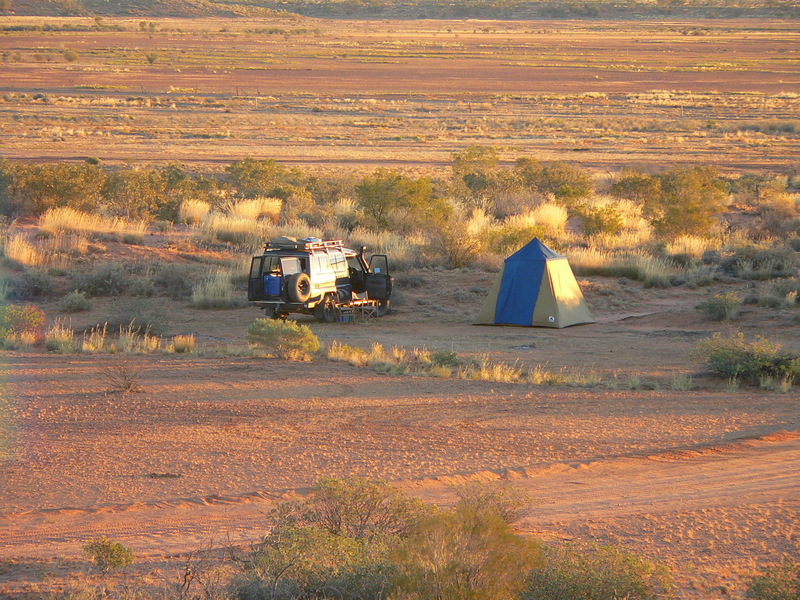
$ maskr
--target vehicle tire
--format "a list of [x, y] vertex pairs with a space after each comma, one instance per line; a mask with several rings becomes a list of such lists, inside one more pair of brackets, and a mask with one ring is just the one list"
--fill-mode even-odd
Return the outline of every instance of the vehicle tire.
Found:
[[331, 295], [326, 295], [320, 303], [315, 308], [314, 313], [317, 319], [323, 322], [330, 323], [335, 322], [337, 315], [337, 311], [335, 301]]
[[390, 299], [378, 300], [377, 317], [383, 317], [388, 313], [390, 309]]
[[307, 274], [303, 273], [297, 273], [289, 276], [287, 283], [287, 293], [291, 301], [299, 303], [304, 303], [309, 299], [311, 292], [311, 281]]
[[265, 314], [264, 318], [269, 319], [275, 318], [274, 317], [276, 310], [274, 306], [268, 306], [264, 308], [264, 312]]

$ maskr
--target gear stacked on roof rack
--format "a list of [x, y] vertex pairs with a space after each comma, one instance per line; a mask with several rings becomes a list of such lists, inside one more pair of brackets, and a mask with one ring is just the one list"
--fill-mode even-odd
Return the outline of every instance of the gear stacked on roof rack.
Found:
[[281, 236], [271, 240], [265, 244], [265, 251], [271, 249], [299, 249], [310, 250], [328, 248], [343, 248], [343, 244], [342, 240], [328, 240], [324, 241], [317, 238], [305, 238], [301, 240], [291, 237], [285, 236]]

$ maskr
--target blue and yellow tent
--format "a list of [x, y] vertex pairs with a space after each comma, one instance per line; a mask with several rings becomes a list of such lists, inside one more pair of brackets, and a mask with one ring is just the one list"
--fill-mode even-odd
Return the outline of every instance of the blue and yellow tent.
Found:
[[583, 296], [566, 258], [552, 250], [536, 238], [507, 258], [490, 291], [476, 320], [476, 325], [504, 325], [535, 326], [561, 328], [578, 324], [594, 323]]

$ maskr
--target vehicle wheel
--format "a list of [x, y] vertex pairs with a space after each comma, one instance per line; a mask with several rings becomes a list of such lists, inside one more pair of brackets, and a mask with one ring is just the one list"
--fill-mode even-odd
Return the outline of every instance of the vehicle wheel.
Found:
[[297, 273], [289, 276], [287, 283], [287, 292], [289, 297], [293, 302], [304, 303], [309, 299], [311, 292], [311, 281], [307, 274], [303, 273]]
[[322, 301], [315, 307], [315, 315], [317, 319], [323, 322], [330, 323], [334, 322], [336, 320], [337, 312], [335, 301], [331, 295], [326, 295]]
[[274, 318], [274, 316], [276, 311], [275, 307], [271, 306], [268, 306], [264, 308], [264, 314], [265, 312], [264, 318], [269, 319]]
[[389, 298], [384, 300], [378, 300], [377, 317], [383, 317], [388, 313], [390, 309], [390, 302]]

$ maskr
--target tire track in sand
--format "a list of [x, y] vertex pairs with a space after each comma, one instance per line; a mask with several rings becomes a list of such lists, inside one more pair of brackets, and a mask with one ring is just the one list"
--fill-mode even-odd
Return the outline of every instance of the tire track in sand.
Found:
[[[454, 501], [452, 486], [472, 481], [510, 481], [538, 501], [533, 514], [522, 521], [522, 529], [535, 533], [583, 520], [724, 506], [735, 506], [750, 503], [761, 504], [800, 500], [800, 432], [777, 432], [771, 435], [697, 449], [669, 451], [650, 456], [624, 457], [588, 463], [556, 464], [541, 468], [514, 468], [396, 482], [403, 490], [426, 501], [445, 505]], [[104, 535], [131, 546], [139, 555], [169, 555], [216, 543], [242, 543], [255, 541], [264, 533], [267, 511], [282, 499], [309, 489], [256, 492], [241, 496], [213, 496], [100, 507], [51, 509], [0, 516], [0, 556], [41, 558], [80, 555], [82, 545], [91, 538]]]

